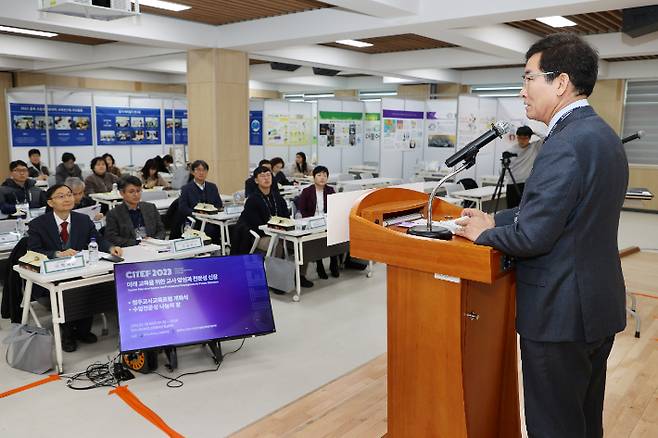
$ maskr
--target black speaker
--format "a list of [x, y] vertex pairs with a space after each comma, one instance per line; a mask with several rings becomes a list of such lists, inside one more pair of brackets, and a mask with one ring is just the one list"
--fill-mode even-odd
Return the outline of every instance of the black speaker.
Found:
[[658, 31], [658, 6], [647, 6], [645, 7], [622, 9], [622, 32], [634, 38]]
[[291, 72], [295, 71], [301, 67], [300, 65], [291, 64], [276, 62], [272, 62], [270, 63], [272, 71], [273, 70], [285, 71], [289, 71]]
[[313, 67], [313, 71], [315, 75], [330, 76], [336, 76], [336, 75], [341, 72], [339, 70], [335, 70], [324, 68]]

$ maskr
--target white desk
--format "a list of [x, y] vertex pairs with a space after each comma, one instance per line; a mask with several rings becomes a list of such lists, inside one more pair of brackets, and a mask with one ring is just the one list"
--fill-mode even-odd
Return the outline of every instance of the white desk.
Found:
[[[123, 199], [120, 193], [107, 192], [105, 193], [93, 193], [88, 196], [94, 200], [102, 204], [108, 205], [109, 209], [113, 209], [117, 204], [123, 201]], [[150, 201], [144, 201], [153, 203], [164, 208], [164, 213], [175, 199], [179, 197], [180, 193], [180, 190], [166, 190], [168, 197], [167, 199], [163, 199]], [[144, 189], [143, 192], [151, 192], [157, 190], [151, 189]], [[159, 206], [157, 210], [162, 210]]]
[[[449, 174], [453, 170], [449, 169], [441, 169], [437, 171], [429, 170], [423, 170], [416, 172], [416, 176], [422, 177], [426, 181], [439, 181]], [[454, 177], [446, 181], [450, 182], [454, 181]]]
[[358, 178], [363, 173], [370, 173], [375, 177], [379, 175], [379, 168], [376, 166], [361, 164], [363, 165], [353, 165], [348, 168], [348, 173], [356, 175]]
[[[464, 200], [473, 201], [476, 203], [476, 208], [480, 210], [482, 209], [482, 203], [492, 199], [496, 186], [486, 186], [484, 187], [480, 187], [473, 189], [452, 192], [451, 195], [452, 197], [459, 198]], [[503, 186], [501, 192], [501, 198], [504, 198], [506, 195], [506, 188], [507, 187]]]
[[344, 181], [340, 181], [336, 183], [339, 192], [343, 191], [362, 190], [375, 188], [398, 184], [401, 183], [401, 179], [389, 178], [369, 178], [367, 179], [352, 180]]
[[193, 213], [193, 217], [201, 221], [201, 226], [200, 230], [204, 232], [207, 222], [216, 225], [220, 228], [220, 250], [222, 255], [227, 255], [230, 245], [229, 226], [237, 222], [241, 214], [241, 213], [228, 214], [224, 212], [220, 212], [212, 215], [196, 213]]
[[[61, 336], [59, 324], [66, 322], [65, 318], [63, 293], [68, 290], [113, 281], [114, 277], [113, 271], [114, 267], [113, 263], [101, 260], [96, 264], [86, 267], [82, 270], [75, 270], [67, 272], [48, 274], [37, 273], [16, 265], [12, 268], [26, 281], [22, 304], [22, 324], [27, 324], [30, 312], [34, 318], [34, 313], [31, 307], [32, 284], [40, 285], [49, 291], [50, 295], [53, 329], [58, 372], [63, 373], [63, 357], [61, 345]], [[123, 248], [123, 257], [126, 263], [149, 261], [187, 258], [198, 255], [219, 251], [219, 245], [209, 245], [180, 253], [158, 252], [158, 247], [146, 244]]]
[[271, 256], [280, 238], [284, 241], [290, 241], [293, 245], [295, 269], [295, 294], [292, 301], [299, 302], [301, 293], [300, 278], [300, 266], [304, 264], [304, 260], [303, 243], [308, 241], [326, 238], [327, 236], [326, 227], [310, 230], [296, 230], [286, 231], [269, 228], [265, 224], [259, 227], [266, 235], [271, 237], [266, 256]]
[[175, 200], [178, 199], [178, 196], [174, 197], [170, 197], [165, 199], [160, 199], [149, 201], [145, 201], [151, 203], [155, 205], [160, 215], [164, 215], [167, 211], [168, 209]]

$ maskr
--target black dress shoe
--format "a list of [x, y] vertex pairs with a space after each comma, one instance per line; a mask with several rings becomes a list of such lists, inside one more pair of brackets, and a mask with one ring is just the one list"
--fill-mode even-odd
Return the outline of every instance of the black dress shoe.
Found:
[[314, 283], [306, 279], [305, 276], [300, 276], [300, 283], [301, 287], [308, 288], [309, 288], [313, 287]]
[[317, 271], [319, 278], [324, 279], [328, 279], [328, 276], [324, 268], [323, 261], [321, 260], [319, 260], [316, 262], [317, 266]]
[[95, 335], [91, 332], [86, 332], [88, 333], [76, 333], [76, 339], [79, 340], [84, 343], [89, 344], [96, 343], [97, 341], [97, 336]]
[[273, 288], [270, 287], [269, 290], [271, 292], [278, 295], [284, 295], [287, 293], [284, 291]]
[[65, 352], [73, 352], [77, 350], [77, 344], [75, 340], [75, 339], [68, 337], [64, 337], [61, 342], [62, 350]]

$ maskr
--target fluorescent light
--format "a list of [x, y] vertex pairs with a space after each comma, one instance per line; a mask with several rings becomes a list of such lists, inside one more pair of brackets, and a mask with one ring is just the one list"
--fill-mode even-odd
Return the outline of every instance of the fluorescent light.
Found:
[[[166, 10], [170, 11], [177, 12], [183, 11], [191, 8], [191, 6], [185, 5], [180, 4], [172, 2], [160, 0], [140, 0], [139, 2], [140, 6], [147, 6]], [[130, 0], [134, 3], [135, 3], [135, 0]]]
[[48, 32], [31, 30], [27, 29], [17, 28], [4, 26], [0, 26], [0, 32], [6, 32], [29, 35], [46, 37], [50, 38], [59, 35], [56, 33]]
[[555, 28], [567, 27], [572, 26], [576, 26], [576, 23], [562, 16], [550, 16], [546, 17], [541, 17], [536, 19], [536, 20]]
[[517, 90], [521, 91], [522, 87], [516, 86], [503, 86], [499, 87], [472, 87], [471, 90], [474, 91], [493, 91], [512, 90]]
[[397, 96], [397, 91], [369, 91], [365, 92], [359, 92], [359, 98], [366, 97], [389, 96]]
[[370, 47], [374, 45], [373, 44], [361, 41], [347, 39], [345, 40], [337, 40], [336, 43], [350, 46], [360, 48]]

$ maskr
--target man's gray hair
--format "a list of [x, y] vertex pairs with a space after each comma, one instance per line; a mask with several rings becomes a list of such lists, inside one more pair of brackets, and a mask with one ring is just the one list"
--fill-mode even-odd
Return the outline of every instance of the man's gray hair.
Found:
[[67, 186], [72, 190], [73, 190], [80, 187], [83, 189], [85, 188], [85, 183], [80, 178], [76, 177], [67, 177], [64, 183]]

